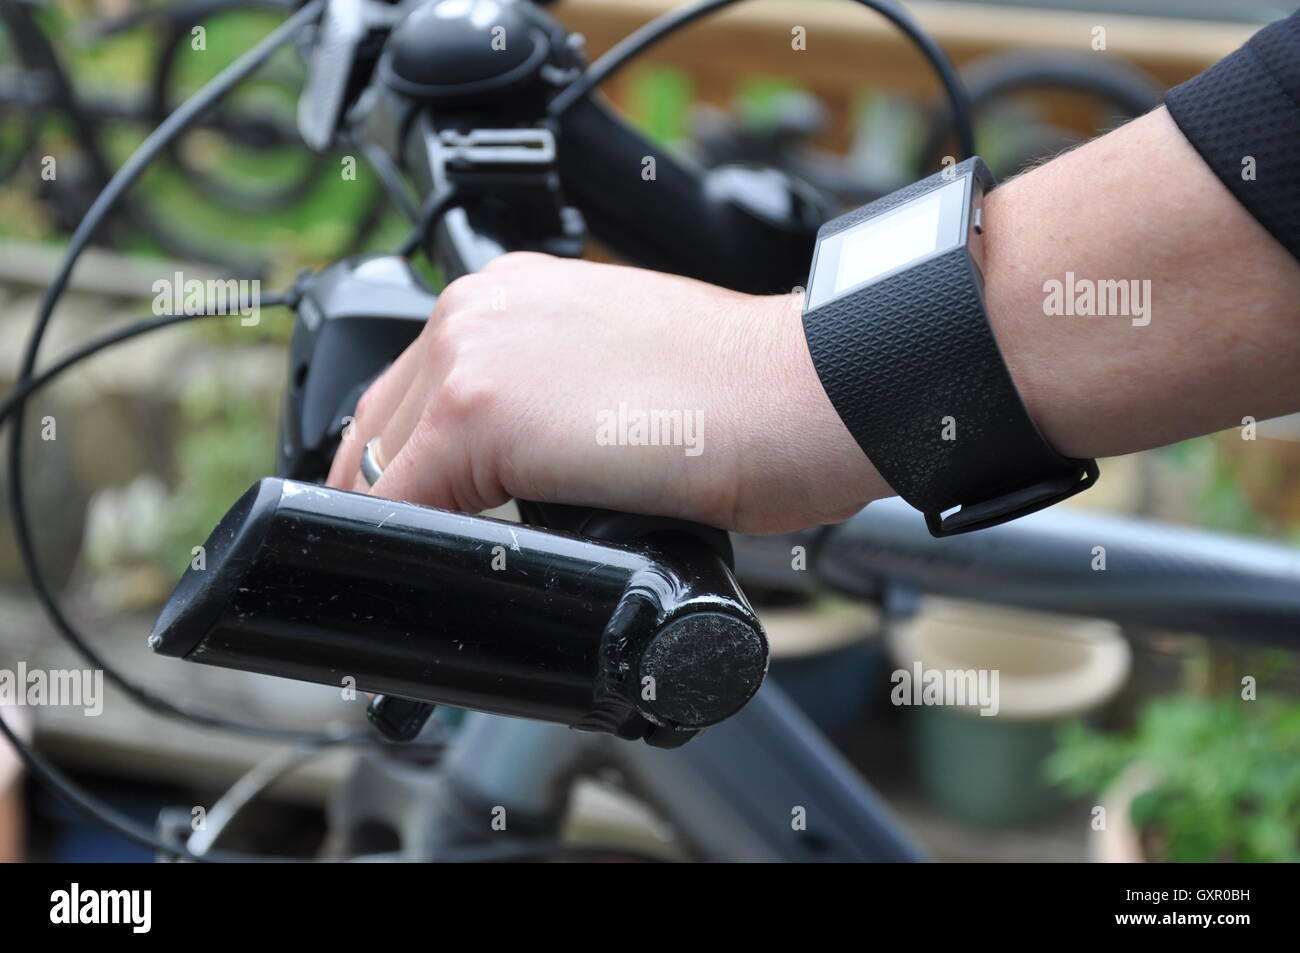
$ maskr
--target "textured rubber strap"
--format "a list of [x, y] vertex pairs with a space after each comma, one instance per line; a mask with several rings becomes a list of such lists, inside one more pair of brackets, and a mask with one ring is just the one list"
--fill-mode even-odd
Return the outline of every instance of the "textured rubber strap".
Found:
[[[1018, 394], [992, 332], [984, 309], [982, 278], [965, 244], [804, 312], [804, 330], [817, 373], [832, 404], [865, 453], [894, 491], [925, 513], [932, 532], [939, 536], [994, 525], [1054, 503], [1092, 484], [1097, 475], [1095, 461], [1067, 459], [1052, 449], [1040, 433]], [[818, 241], [951, 181], [942, 172], [824, 225]], [[975, 177], [974, 189], [986, 192], [993, 179], [977, 157], [957, 165], [955, 172]], [[941, 514], [961, 505], [963, 512], [945, 521]]]

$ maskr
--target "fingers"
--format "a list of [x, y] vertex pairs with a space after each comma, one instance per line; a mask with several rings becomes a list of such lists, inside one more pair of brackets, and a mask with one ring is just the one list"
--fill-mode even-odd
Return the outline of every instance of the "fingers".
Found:
[[354, 481], [359, 472], [360, 457], [367, 441], [377, 434], [382, 423], [400, 403], [418, 372], [423, 359], [424, 335], [420, 335], [369, 388], [358, 403], [352, 422], [346, 427], [327, 479], [328, 485], [348, 489], [354, 488]]
[[[455, 300], [463, 301], [466, 296], [464, 280], [456, 284], [456, 291], [446, 292], [421, 339], [422, 346], [414, 373], [405, 377], [405, 393], [386, 392], [377, 395], [374, 402], [367, 401], [363, 419], [358, 420], [356, 446], [363, 449], [368, 441], [376, 439], [374, 451], [382, 470], [399, 454], [429, 409], [455, 359], [455, 348], [449, 345], [444, 331]], [[340, 474], [341, 485], [356, 492], [371, 492], [372, 488], [362, 475], [358, 467]], [[356, 455], [359, 465], [360, 455], [359, 450]]]
[[465, 430], [455, 425], [442, 429], [429, 424], [427, 415], [383, 470], [383, 474], [369, 491], [372, 495], [472, 514], [505, 503], [510, 495], [497, 483], [479, 479], [480, 474], [491, 473], [490, 468], [476, 466], [475, 455], [469, 446]]
[[[386, 418], [373, 421], [377, 426], [377, 443], [373, 451], [381, 469], [386, 468], [391, 460], [397, 456], [412, 434], [424, 412], [431, 388], [436, 387], [436, 382], [428, 379], [434, 375], [425, 373], [420, 375], [405, 392], [397, 406]], [[357, 492], [370, 492], [371, 486], [360, 472], [359, 467], [353, 475], [352, 489]]]
[[[428, 420], [441, 419], [443, 434], [454, 434], [465, 422], [458, 419], [459, 398], [451, 396], [451, 413], [442, 413], [441, 405], [448, 402], [445, 383], [456, 362], [455, 335], [444, 333], [454, 317], [475, 321], [475, 315], [497, 310], [505, 285], [500, 279], [553, 259], [545, 254], [522, 252], [498, 257], [478, 273], [455, 280], [440, 292], [438, 305], [421, 335], [365, 393], [358, 405], [353, 422], [332, 463], [328, 483], [345, 489], [453, 509], [483, 509], [506, 501], [496, 488], [480, 491], [463, 461], [457, 459], [450, 445], [432, 438], [433, 427]], [[366, 445], [371, 441], [384, 476], [371, 487], [360, 473], [360, 460]]]
[[[328, 485], [365, 493], [370, 488], [360, 474], [360, 460], [366, 444], [376, 437], [381, 437], [377, 447], [381, 467], [397, 453], [417, 418], [426, 382], [437, 373], [429, 366], [434, 345], [434, 333], [464, 294], [464, 279], [452, 283], [443, 289], [433, 313], [419, 336], [369, 388], [358, 402], [351, 427], [346, 428], [327, 480]], [[396, 415], [402, 421], [387, 441], [383, 439], [382, 432]]]
[[431, 349], [441, 352], [435, 360], [448, 363], [439, 370], [421, 403], [419, 415], [403, 440], [394, 426], [393, 444], [382, 438], [388, 460], [381, 477], [370, 490], [373, 495], [464, 512], [476, 512], [504, 503], [509, 498], [495, 464], [507, 432], [500, 417], [501, 390], [481, 368], [463, 367], [450, 348], [444, 352], [436, 346]]

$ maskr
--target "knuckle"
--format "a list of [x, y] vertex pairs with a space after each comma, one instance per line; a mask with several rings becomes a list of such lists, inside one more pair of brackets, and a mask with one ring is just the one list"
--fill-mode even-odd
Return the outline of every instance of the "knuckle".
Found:
[[444, 321], [450, 316], [472, 308], [477, 295], [480, 279], [476, 272], [458, 277], [446, 285], [438, 295], [438, 302], [435, 313], [442, 317]]
[[440, 417], [457, 421], [480, 419], [489, 413], [496, 400], [493, 387], [482, 376], [453, 371], [443, 382], [435, 401]]

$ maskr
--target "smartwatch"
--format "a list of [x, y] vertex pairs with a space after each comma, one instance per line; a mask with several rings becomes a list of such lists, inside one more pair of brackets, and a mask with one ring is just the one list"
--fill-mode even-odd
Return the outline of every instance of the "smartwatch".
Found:
[[984, 304], [982, 235], [999, 223], [983, 219], [983, 198], [994, 184], [990, 171], [976, 156], [824, 224], [819, 231], [803, 311], [804, 331], [818, 376], [836, 411], [868, 458], [897, 494], [922, 512], [933, 536], [947, 536], [996, 525], [1057, 503], [1091, 486], [1099, 476], [1096, 461], [1063, 457], [1048, 444], [1030, 416], [1014, 384], [991, 329]]

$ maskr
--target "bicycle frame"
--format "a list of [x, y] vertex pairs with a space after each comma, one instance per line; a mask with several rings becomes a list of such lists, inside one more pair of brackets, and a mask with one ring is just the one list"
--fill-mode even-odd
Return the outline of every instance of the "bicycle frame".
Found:
[[369, 850], [368, 834], [376, 823], [398, 834], [401, 860], [435, 861], [459, 847], [492, 844], [492, 813], [504, 811], [508, 835], [545, 842], [559, 837], [576, 781], [613, 769], [630, 792], [651, 806], [671, 826], [678, 848], [694, 860], [739, 862], [900, 862], [926, 859], [870, 786], [783, 692], [770, 681], [738, 713], [677, 750], [664, 750], [540, 723], [471, 712], [456, 731], [438, 770], [415, 769], [390, 752], [369, 752], [360, 759], [346, 782], [332, 795], [327, 814], [330, 832], [325, 856], [347, 857]]
[[[465, 817], [485, 818], [494, 806], [504, 807], [513, 827], [532, 836], [556, 836], [576, 780], [611, 767], [668, 821], [690, 854], [705, 861], [921, 861], [924, 856], [871, 787], [777, 686], [769, 681], [741, 711], [679, 750], [663, 751], [522, 721], [472, 713], [452, 739], [440, 772], [413, 772], [378, 751], [364, 758], [330, 803], [331, 849], [345, 853], [361, 848], [366, 825], [380, 821], [399, 833], [409, 858], [430, 859], [472, 835], [487, 843], [486, 824], [465, 825]], [[1300, 630], [1300, 555], [1286, 546], [1117, 517], [1050, 509], [972, 536], [940, 540], [930, 536], [920, 515], [898, 499], [876, 502], [838, 528], [773, 537], [733, 537], [741, 583], [812, 592], [828, 589], [879, 602], [891, 587], [1122, 621], [1129, 626], [1179, 628], [1231, 639], [1246, 638], [1291, 646]], [[1100, 539], [1119, 560], [1127, 560], [1125, 585], [1108, 588], [1086, 565]], [[794, 809], [803, 807], [808, 829], [799, 832], [791, 825]], [[808, 569], [792, 569], [793, 548], [804, 548]]]

